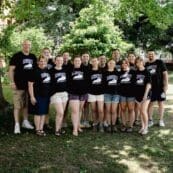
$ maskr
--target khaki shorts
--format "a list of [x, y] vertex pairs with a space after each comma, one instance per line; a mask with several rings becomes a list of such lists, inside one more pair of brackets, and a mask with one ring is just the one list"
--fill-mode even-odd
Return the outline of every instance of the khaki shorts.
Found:
[[28, 102], [28, 93], [24, 90], [13, 90], [13, 100], [14, 108], [19, 109], [26, 107]]
[[50, 101], [51, 104], [62, 103], [63, 102], [67, 102], [68, 100], [68, 93], [66, 92], [59, 92], [55, 93], [55, 94], [51, 96]]
[[104, 101], [104, 94], [97, 95], [89, 94], [88, 94], [88, 102], [93, 102], [100, 101]]

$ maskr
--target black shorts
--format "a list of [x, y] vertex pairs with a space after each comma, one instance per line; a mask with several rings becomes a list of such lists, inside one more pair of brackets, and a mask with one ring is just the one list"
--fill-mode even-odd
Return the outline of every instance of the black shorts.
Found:
[[[135, 99], [137, 102], [141, 102], [143, 99], [143, 95], [141, 96], [136, 96]], [[151, 98], [151, 92], [149, 92], [147, 98], [147, 100], [150, 100]]]
[[166, 95], [164, 91], [162, 90], [152, 90], [151, 98], [151, 102], [158, 101], [165, 101], [166, 99]]

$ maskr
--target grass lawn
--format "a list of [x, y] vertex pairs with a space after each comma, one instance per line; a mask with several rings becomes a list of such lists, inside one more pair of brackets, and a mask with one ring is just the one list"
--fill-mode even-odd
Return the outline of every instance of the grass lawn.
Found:
[[[125, 133], [107, 134], [95, 133], [90, 130], [87, 130], [78, 137], [73, 137], [71, 134], [71, 130], [69, 127], [67, 134], [60, 138], [55, 137], [52, 130], [46, 137], [41, 138], [36, 136], [33, 131], [27, 131], [22, 129], [22, 135], [13, 135], [13, 122], [12, 115], [8, 114], [0, 117], [0, 173], [42, 173], [79, 173], [136, 173], [173, 173], [173, 100], [168, 100], [166, 103], [165, 119], [166, 123], [166, 128], [160, 128], [156, 125], [150, 129], [150, 133], [145, 136], [140, 136], [137, 132], [140, 127], [135, 127], [135, 132], [129, 134]], [[5, 96], [11, 103], [11, 91], [8, 87], [4, 87]], [[51, 125], [54, 126], [54, 114], [51, 110]], [[155, 122], [158, 122], [157, 117], [157, 108], [156, 106], [155, 117]], [[173, 77], [171, 72], [170, 76], [172, 81]]]

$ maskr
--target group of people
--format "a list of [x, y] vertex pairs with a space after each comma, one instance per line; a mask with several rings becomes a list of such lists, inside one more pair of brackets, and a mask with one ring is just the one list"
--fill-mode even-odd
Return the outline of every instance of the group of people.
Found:
[[[148, 133], [148, 127], [153, 125], [152, 115], [153, 113], [153, 103], [157, 100], [159, 108], [159, 126], [165, 126], [163, 119], [164, 111], [164, 102], [166, 98], [166, 92], [168, 88], [168, 73], [165, 65], [161, 60], [156, 58], [155, 52], [152, 50], [147, 51], [147, 61], [140, 57], [136, 57], [133, 52], [128, 53], [126, 58], [121, 58], [119, 49], [112, 50], [112, 57], [107, 59], [105, 55], [90, 58], [89, 53], [84, 53], [80, 56], [74, 56], [71, 60], [68, 52], [64, 52], [62, 55], [58, 55], [53, 59], [49, 48], [44, 48], [41, 52], [38, 60], [35, 55], [30, 53], [31, 43], [28, 39], [22, 43], [22, 51], [14, 54], [10, 61], [10, 66], [9, 73], [11, 82], [11, 86], [13, 90], [14, 110], [14, 121], [15, 119], [14, 134], [20, 133], [20, 121], [19, 116], [22, 110], [23, 120], [22, 127], [30, 129], [35, 129], [28, 120], [28, 114], [33, 114], [36, 133], [39, 136], [45, 136], [44, 126], [49, 124], [48, 118], [49, 108], [52, 104], [56, 111], [55, 126], [55, 136], [61, 136], [66, 132], [62, 127], [67, 115], [67, 111], [69, 106], [73, 128], [72, 135], [78, 136], [79, 132], [83, 132], [82, 127], [90, 127], [89, 121], [92, 119], [92, 127], [94, 131], [104, 132], [105, 130], [109, 132], [117, 132], [117, 121], [121, 119], [121, 126], [120, 130], [123, 132], [132, 132], [134, 124], [136, 120], [141, 122], [140, 134], [144, 135]], [[91, 112], [92, 116], [88, 116]]]

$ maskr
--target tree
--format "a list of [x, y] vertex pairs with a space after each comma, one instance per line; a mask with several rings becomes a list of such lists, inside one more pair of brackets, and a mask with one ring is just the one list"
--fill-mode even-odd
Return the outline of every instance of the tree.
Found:
[[131, 0], [127, 1], [123, 0], [120, 0], [119, 4], [114, 5], [115, 23], [116, 24], [120, 26], [120, 27], [124, 32], [124, 34], [128, 40], [133, 42], [137, 47], [141, 46], [145, 49], [152, 46], [152, 48], [157, 48], [164, 47], [166, 46], [165, 42], [165, 38], [168, 38], [167, 42], [169, 43], [171, 41], [171, 37], [167, 36], [167, 30], [169, 30], [173, 23], [173, 1], [171, 0], [164, 1], [154, 0], [147, 1], [143, 0]]
[[0, 49], [3, 54], [7, 57], [9, 57], [17, 51], [21, 50], [21, 44], [23, 40], [28, 39], [32, 42], [32, 49], [31, 51], [38, 56], [39, 55], [42, 48], [47, 47], [51, 47], [54, 45], [53, 40], [46, 36], [43, 29], [42, 28], [38, 28], [40, 29], [34, 27], [30, 28], [27, 28], [21, 31], [19, 27], [16, 28], [15, 26], [10, 26], [6, 28], [5, 29], [1, 38], [1, 44]]
[[114, 21], [113, 10], [111, 6], [104, 4], [104, 2], [98, 0], [93, 4], [89, 5], [89, 7], [85, 8], [84, 8], [80, 11], [79, 16], [73, 24], [69, 34], [66, 34], [63, 39], [63, 43], [60, 49], [61, 52], [65, 51], [69, 51], [72, 55], [82, 53], [86, 51], [89, 51], [92, 56], [97, 56], [101, 54], [108, 54], [112, 48], [119, 48], [124, 51], [130, 48], [132, 45], [124, 41], [122, 37], [123, 37], [122, 31], [117, 27], [119, 26], [115, 26], [113, 22]]

